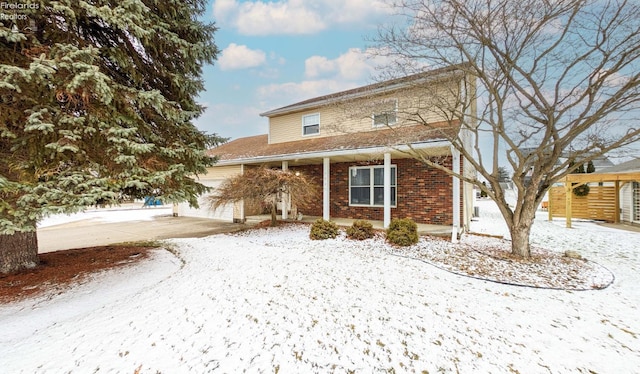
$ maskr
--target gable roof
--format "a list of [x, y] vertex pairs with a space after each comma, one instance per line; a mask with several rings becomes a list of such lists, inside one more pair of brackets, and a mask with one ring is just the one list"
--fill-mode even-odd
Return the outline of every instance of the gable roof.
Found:
[[640, 171], [640, 158], [635, 158], [635, 159], [613, 166], [607, 168], [600, 171], [602, 173], [615, 173], [632, 172], [636, 172]]
[[[597, 172], [604, 172], [604, 169], [611, 167], [614, 165], [609, 159], [606, 155], [601, 155], [591, 160]], [[559, 165], [571, 156], [571, 152], [567, 151], [563, 151], [558, 159], [555, 164], [557, 166]], [[523, 147], [518, 149], [525, 155], [529, 155], [536, 152], [539, 149], [536, 147]], [[585, 153], [584, 156], [590, 156], [590, 153]]]
[[257, 161], [262, 158], [287, 157], [295, 157], [299, 158], [325, 152], [345, 151], [345, 152], [386, 147], [446, 141], [447, 136], [453, 135], [457, 129], [450, 127], [445, 127], [433, 129], [422, 126], [406, 126], [397, 128], [314, 138], [288, 142], [268, 144], [268, 135], [262, 135], [240, 138], [221, 145], [208, 151], [209, 156], [218, 156], [219, 163], [226, 164], [247, 161]]
[[372, 84], [352, 89], [310, 99], [265, 112], [260, 114], [260, 116], [269, 117], [291, 113], [309, 109], [333, 103], [338, 101], [349, 100], [361, 97], [390, 92], [402, 88], [404, 88], [446, 77], [456, 73], [462, 73], [463, 69], [466, 64], [458, 64], [415, 74]]

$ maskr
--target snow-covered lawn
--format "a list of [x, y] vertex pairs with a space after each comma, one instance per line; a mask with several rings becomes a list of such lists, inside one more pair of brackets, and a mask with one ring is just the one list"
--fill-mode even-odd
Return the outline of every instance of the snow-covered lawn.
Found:
[[[96, 281], [84, 284], [63, 295], [0, 306], [0, 371], [8, 373], [66, 372], [163, 373], [246, 373], [447, 372], [474, 373], [635, 373], [640, 365], [640, 234], [604, 228], [590, 222], [576, 222], [573, 229], [565, 229], [563, 221], [545, 222], [543, 213], [534, 226], [533, 243], [557, 251], [574, 250], [612, 270], [616, 282], [602, 291], [563, 291], [510, 286], [455, 275], [420, 261], [395, 255], [383, 243], [371, 241], [353, 242], [342, 238], [324, 241], [308, 241], [308, 228], [298, 227], [256, 230], [241, 234], [170, 241], [179, 258], [159, 249], [151, 260], [134, 267], [96, 275]], [[481, 220], [474, 224], [473, 231], [504, 235], [505, 231], [490, 203], [481, 202]]]

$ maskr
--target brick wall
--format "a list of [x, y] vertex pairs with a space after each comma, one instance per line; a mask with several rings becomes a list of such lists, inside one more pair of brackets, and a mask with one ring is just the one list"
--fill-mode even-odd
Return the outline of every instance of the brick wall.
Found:
[[[426, 166], [414, 159], [393, 159], [392, 164], [397, 166], [397, 207], [391, 209], [391, 218], [411, 218], [418, 223], [452, 225], [452, 177], [434, 168]], [[343, 218], [377, 220], [383, 220], [383, 207], [355, 207], [349, 206], [349, 166], [382, 165], [382, 161], [370, 163], [331, 163], [330, 208], [330, 216], [336, 218]], [[297, 170], [313, 177], [322, 188], [322, 165], [308, 165], [297, 167], [291, 167], [292, 170]], [[299, 207], [299, 211], [305, 215], [322, 216], [322, 197], [313, 206]], [[440, 160], [445, 167], [451, 168], [451, 157], [447, 157]]]

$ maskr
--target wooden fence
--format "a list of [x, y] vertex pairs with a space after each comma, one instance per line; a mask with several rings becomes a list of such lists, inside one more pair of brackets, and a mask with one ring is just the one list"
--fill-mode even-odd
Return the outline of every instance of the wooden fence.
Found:
[[[610, 222], [615, 222], [616, 188], [613, 186], [590, 186], [590, 193], [586, 196], [576, 196], [575, 194], [571, 197], [572, 207], [572, 217], [576, 218], [600, 220]], [[549, 192], [549, 206], [551, 217], [566, 217], [566, 210], [565, 189], [562, 185], [561, 187], [552, 187]]]

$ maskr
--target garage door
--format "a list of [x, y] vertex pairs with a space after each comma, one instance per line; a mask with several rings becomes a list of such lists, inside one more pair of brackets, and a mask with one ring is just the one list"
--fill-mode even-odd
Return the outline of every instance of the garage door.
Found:
[[[208, 193], [198, 198], [199, 205], [199, 209], [190, 208], [188, 203], [181, 203], [178, 207], [178, 212], [179, 216], [195, 217], [217, 219], [228, 221], [233, 221], [233, 204], [229, 204], [220, 207], [214, 211], [211, 211], [208, 207], [209, 203], [205, 200]], [[218, 187], [222, 182], [222, 180], [201, 180], [200, 182], [206, 186], [214, 188]]]

